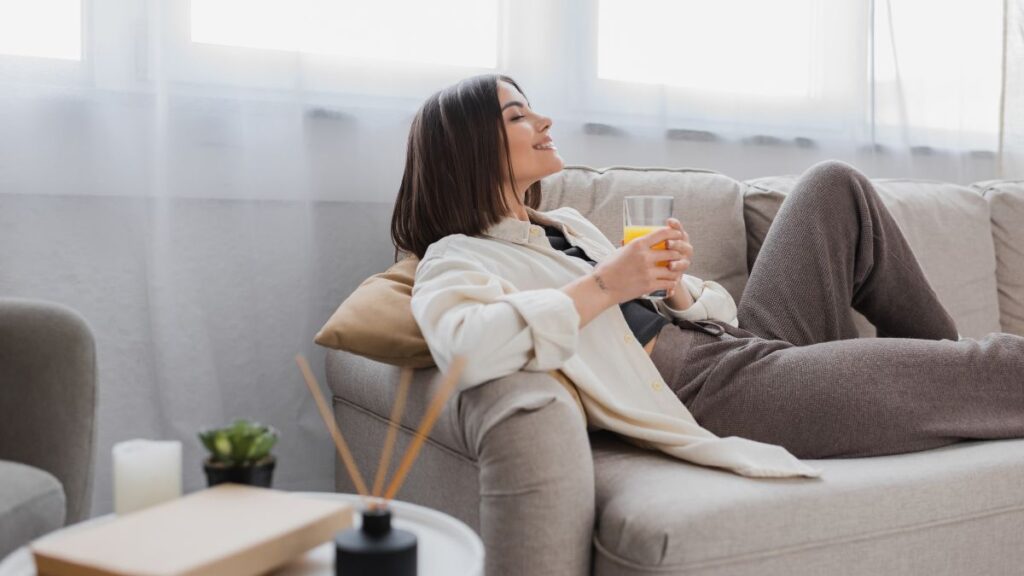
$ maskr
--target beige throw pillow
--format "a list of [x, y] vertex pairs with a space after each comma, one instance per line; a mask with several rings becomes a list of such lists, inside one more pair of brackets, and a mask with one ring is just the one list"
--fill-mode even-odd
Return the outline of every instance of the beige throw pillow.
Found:
[[411, 310], [411, 295], [418, 258], [411, 256], [396, 263], [386, 271], [368, 278], [342, 303], [315, 337], [315, 342], [322, 346], [346, 351], [388, 364], [418, 368], [431, 367], [435, 365], [423, 336], [414, 319]]

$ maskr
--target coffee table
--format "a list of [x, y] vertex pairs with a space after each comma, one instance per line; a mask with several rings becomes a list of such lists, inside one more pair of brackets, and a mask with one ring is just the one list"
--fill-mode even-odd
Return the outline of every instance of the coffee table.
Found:
[[[410, 503], [392, 500], [393, 526], [413, 532], [418, 539], [418, 576], [454, 576], [458, 575], [484, 576], [484, 548], [481, 540], [467, 525], [452, 517], [436, 510]], [[332, 541], [311, 550], [302, 557], [271, 573], [275, 576], [326, 576], [334, 574], [334, 546]], [[26, 546], [15, 551], [0, 563], [0, 576], [37, 576], [30, 549]], [[319, 492], [295, 492], [299, 495], [351, 503], [358, 511], [363, 504], [359, 496], [350, 494]], [[54, 534], [77, 529], [95, 523], [110, 521], [115, 516], [106, 515], [58, 530]], [[355, 526], [359, 527], [361, 518], [358, 512], [355, 516]]]

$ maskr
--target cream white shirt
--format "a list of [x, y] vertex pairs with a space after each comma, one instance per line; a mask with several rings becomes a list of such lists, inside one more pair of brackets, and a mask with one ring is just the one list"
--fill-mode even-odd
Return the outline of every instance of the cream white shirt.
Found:
[[[446, 370], [455, 356], [466, 355], [467, 361], [459, 386], [466, 388], [519, 371], [562, 371], [575, 388], [588, 428], [613, 430], [635, 444], [660, 451], [696, 464], [719, 467], [750, 477], [820, 476], [821, 470], [806, 465], [781, 447], [733, 436], [721, 438], [700, 426], [665, 382], [638, 340], [632, 334], [618, 306], [611, 306], [581, 329], [579, 316], [571, 298], [559, 288], [592, 271], [591, 265], [552, 248], [541, 226], [509, 217], [489, 229], [483, 236], [450, 235], [432, 244], [417, 267], [411, 309], [439, 369]], [[685, 274], [682, 281], [696, 301], [685, 311], [673, 310], [663, 303], [658, 306], [660, 314], [693, 320], [714, 319], [737, 325], [735, 301], [721, 285]], [[545, 213], [529, 211], [532, 222], [559, 225], [570, 244], [582, 248], [591, 259], [600, 262], [616, 249], [600, 230], [574, 209], [566, 207]]]

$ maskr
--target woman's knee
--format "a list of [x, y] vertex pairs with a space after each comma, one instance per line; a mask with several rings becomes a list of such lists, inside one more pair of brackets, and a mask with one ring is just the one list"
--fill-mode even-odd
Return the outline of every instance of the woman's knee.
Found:
[[869, 191], [871, 185], [866, 176], [850, 164], [837, 160], [826, 160], [817, 163], [804, 172], [797, 187], [794, 191], [814, 197], [821, 205], [829, 207], [832, 211], [845, 200], [854, 199]]
[[830, 159], [819, 162], [808, 168], [805, 174], [811, 178], [840, 181], [846, 181], [863, 178], [864, 176], [861, 172], [851, 165], [840, 160]]

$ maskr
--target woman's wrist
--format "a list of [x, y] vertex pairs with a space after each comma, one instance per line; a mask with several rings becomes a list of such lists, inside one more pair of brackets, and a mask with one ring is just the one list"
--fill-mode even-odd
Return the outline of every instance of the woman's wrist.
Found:
[[572, 299], [580, 317], [580, 327], [584, 326], [606, 309], [617, 303], [612, 292], [608, 288], [604, 277], [599, 273], [595, 272], [579, 278], [561, 288]]
[[674, 310], [680, 311], [684, 311], [690, 308], [695, 302], [685, 283], [680, 279], [674, 291], [673, 295], [665, 299], [665, 304]]
[[618, 299], [611, 289], [608, 286], [603, 275], [596, 270], [588, 276], [592, 279], [598, 290], [598, 298], [602, 303], [602, 309], [607, 308], [618, 303]]

